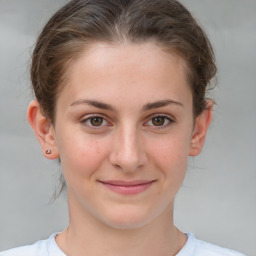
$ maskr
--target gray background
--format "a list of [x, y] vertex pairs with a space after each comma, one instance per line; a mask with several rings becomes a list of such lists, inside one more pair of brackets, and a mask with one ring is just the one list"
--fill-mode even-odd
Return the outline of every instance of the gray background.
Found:
[[[206, 144], [201, 156], [190, 160], [186, 180], [177, 197], [175, 216], [176, 223], [185, 232], [193, 232], [200, 238], [217, 244], [244, 252], [249, 256], [256, 256], [256, 132], [256, 0], [251, 0], [182, 0], [196, 16], [207, 32], [213, 44], [216, 53], [218, 68], [218, 86], [211, 94], [217, 102], [214, 113], [214, 119], [207, 138]], [[54, 191], [58, 176], [59, 168], [56, 162], [44, 159], [39, 146], [26, 120], [26, 108], [32, 98], [29, 88], [30, 83], [28, 77], [29, 59], [35, 39], [43, 25], [53, 12], [67, 1], [61, 0], [0, 0], [0, 154], [0, 251], [12, 247], [35, 242], [65, 228], [67, 224], [67, 206], [65, 192], [52, 204], [48, 203]]]

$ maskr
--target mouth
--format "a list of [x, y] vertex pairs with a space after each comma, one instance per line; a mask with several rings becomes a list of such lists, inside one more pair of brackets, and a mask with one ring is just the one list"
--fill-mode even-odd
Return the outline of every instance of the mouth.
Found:
[[111, 180], [109, 181], [99, 181], [100, 183], [110, 190], [120, 194], [124, 194], [129, 195], [138, 194], [148, 189], [156, 180], [152, 180], [148, 181], [144, 180], [126, 181], [118, 180]]

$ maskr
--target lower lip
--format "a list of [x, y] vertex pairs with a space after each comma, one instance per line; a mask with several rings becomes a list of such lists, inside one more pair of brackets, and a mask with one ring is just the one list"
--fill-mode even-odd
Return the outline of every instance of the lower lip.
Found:
[[128, 186], [118, 185], [114, 185], [107, 183], [100, 182], [104, 185], [104, 186], [113, 191], [120, 194], [124, 194], [129, 195], [138, 194], [146, 190], [152, 185], [153, 181], [148, 183], [143, 184], [133, 185]]

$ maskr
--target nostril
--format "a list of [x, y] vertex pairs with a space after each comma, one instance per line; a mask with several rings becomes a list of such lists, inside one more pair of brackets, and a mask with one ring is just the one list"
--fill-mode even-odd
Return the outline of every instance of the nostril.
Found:
[[120, 156], [112, 157], [110, 161], [111, 163], [116, 169], [121, 170], [125, 172], [133, 172], [137, 170], [142, 168], [143, 167], [145, 163], [144, 162], [143, 157], [137, 156], [138, 157], [133, 157], [125, 158], [125, 156], [123, 155], [118, 155]]
[[117, 169], [122, 169], [120, 165], [116, 164], [114, 164], [114, 167]]

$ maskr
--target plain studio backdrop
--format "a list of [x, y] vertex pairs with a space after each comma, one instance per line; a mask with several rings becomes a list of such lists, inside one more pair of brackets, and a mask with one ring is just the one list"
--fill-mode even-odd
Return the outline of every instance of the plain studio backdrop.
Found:
[[[178, 227], [185, 232], [193, 232], [197, 237], [219, 245], [241, 251], [250, 256], [256, 256], [256, 87], [256, 0], [182, 0], [198, 19], [205, 29], [211, 40], [216, 53], [218, 69], [218, 84], [212, 95], [216, 102], [214, 117], [203, 152], [200, 156], [190, 160], [186, 179], [176, 198], [175, 221]], [[32, 243], [48, 237], [51, 233], [63, 230], [68, 222], [66, 195], [65, 191], [53, 204], [48, 204], [57, 183], [60, 168], [56, 161], [50, 161], [43, 158], [39, 144], [26, 120], [26, 108], [32, 97], [28, 75], [30, 57], [37, 35], [50, 16], [68, 0], [0, 0], [0, 159], [0, 251], [9, 248]]]

